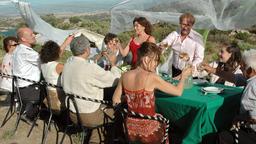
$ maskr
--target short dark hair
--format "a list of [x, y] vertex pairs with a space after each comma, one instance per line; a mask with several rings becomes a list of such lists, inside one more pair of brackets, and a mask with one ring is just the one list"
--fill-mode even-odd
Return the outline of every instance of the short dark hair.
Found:
[[150, 22], [144, 17], [135, 17], [133, 21], [133, 24], [134, 26], [135, 22], [137, 22], [144, 27], [145, 27], [145, 33], [149, 35], [151, 35], [152, 31], [152, 26]]
[[60, 46], [55, 42], [50, 40], [50, 41], [45, 42], [40, 52], [40, 58], [42, 63], [45, 63], [57, 60], [59, 58], [60, 50]]
[[151, 56], [157, 60], [157, 61], [159, 65], [161, 53], [161, 49], [154, 43], [150, 42], [143, 42], [137, 52], [138, 58], [136, 65], [137, 66], [141, 65], [142, 62], [142, 58], [146, 56]]
[[112, 33], [108, 33], [105, 35], [104, 42], [106, 44], [107, 44], [113, 39], [117, 37], [117, 35]]
[[8, 46], [10, 45], [10, 41], [14, 41], [14, 42], [18, 43], [18, 39], [17, 38], [13, 36], [8, 36], [10, 37], [5, 37], [7, 38], [3, 39], [3, 47], [6, 53], [7, 52], [8, 54], [9, 51]]

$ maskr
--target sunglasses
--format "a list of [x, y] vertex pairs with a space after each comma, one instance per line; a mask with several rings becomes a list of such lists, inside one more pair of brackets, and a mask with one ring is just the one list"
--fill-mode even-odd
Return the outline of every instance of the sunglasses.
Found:
[[15, 44], [9, 45], [12, 46], [16, 46], [20, 44], [17, 43]]

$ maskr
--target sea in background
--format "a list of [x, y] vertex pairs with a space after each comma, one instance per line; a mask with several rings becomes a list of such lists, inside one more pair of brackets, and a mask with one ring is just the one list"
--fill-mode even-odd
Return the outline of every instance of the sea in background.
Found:
[[[19, 0], [22, 1], [28, 2], [30, 3], [32, 8], [36, 13], [40, 15], [51, 14], [62, 14], [60, 15], [71, 14], [88, 13], [105, 12], [110, 11], [111, 8], [124, 0]], [[19, 17], [20, 15], [18, 9], [16, 9], [14, 4], [9, 0], [0, 0], [0, 18], [4, 18]], [[2, 30], [0, 31], [0, 35], [6, 36], [15, 35], [16, 29], [10, 28], [5, 29], [7, 30]]]
[[[125, 0], [19, 0], [22, 1], [29, 2], [31, 5], [34, 11], [39, 14], [47, 14], [52, 13], [56, 14], [81, 13], [87, 13], [104, 11], [108, 11], [115, 5]], [[0, 0], [0, 18], [2, 17], [19, 16], [19, 12], [15, 7], [11, 0]]]

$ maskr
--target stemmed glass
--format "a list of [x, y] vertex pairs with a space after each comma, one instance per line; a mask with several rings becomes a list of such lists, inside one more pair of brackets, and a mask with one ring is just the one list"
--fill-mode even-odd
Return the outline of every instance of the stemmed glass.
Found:
[[201, 81], [205, 81], [205, 75], [202, 73], [204, 72], [203, 63], [199, 63], [201, 64], [197, 64], [196, 67], [196, 68], [198, 72], [198, 79], [203, 80]]

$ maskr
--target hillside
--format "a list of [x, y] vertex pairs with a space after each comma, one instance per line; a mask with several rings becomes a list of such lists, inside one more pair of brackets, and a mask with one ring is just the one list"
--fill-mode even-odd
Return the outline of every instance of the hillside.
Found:
[[[110, 27], [110, 15], [107, 13], [94, 13], [96, 14], [76, 15], [67, 15], [69, 16], [61, 15], [57, 15], [51, 14], [42, 16], [43, 19], [48, 22], [53, 26], [62, 29], [79, 29], [84, 28], [95, 32], [104, 35], [109, 31]], [[205, 56], [206, 56], [206, 60], [211, 61], [217, 58], [217, 53], [219, 49], [223, 43], [237, 43], [241, 50], [245, 50], [249, 48], [256, 48], [256, 26], [251, 27], [245, 30], [227, 31], [211, 30], [209, 33], [206, 45]], [[172, 25], [165, 23], [159, 23], [154, 25], [153, 36], [155, 36], [158, 43], [160, 41], [171, 32], [179, 26]], [[25, 24], [23, 20], [19, 18], [10, 19], [6, 18], [0, 20], [0, 31], [9, 27], [16, 28], [21, 26]], [[130, 37], [134, 33], [131, 31], [129, 32], [125, 32], [118, 35], [124, 46], [126, 45]], [[0, 52], [0, 57], [4, 56], [3, 55], [3, 51]], [[196, 30], [202, 33], [206, 30]], [[0, 40], [2, 41], [3, 36], [0, 36]], [[0, 43], [0, 47], [2, 47], [2, 43]]]

